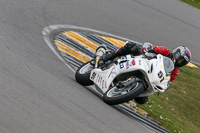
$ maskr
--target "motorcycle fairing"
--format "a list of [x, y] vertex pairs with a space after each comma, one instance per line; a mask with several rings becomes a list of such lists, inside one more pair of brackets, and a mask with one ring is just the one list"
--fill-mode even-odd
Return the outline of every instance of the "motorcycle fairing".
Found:
[[163, 58], [163, 56], [159, 54], [157, 55], [157, 59], [153, 59], [149, 60], [143, 57], [143, 55], [131, 57], [131, 55], [127, 55], [122, 57], [119, 59], [118, 58], [118, 63], [113, 65], [108, 69], [102, 71], [101, 69], [93, 69], [91, 72], [90, 76], [90, 80], [92, 80], [97, 88], [101, 89], [104, 94], [109, 88], [114, 79], [121, 74], [136, 71], [140, 71], [144, 74], [146, 82], [149, 83], [149, 87], [145, 89], [147, 90], [140, 96], [145, 95], [149, 95], [155, 92], [159, 92], [157, 91], [163, 92], [167, 89], [168, 85], [168, 82], [170, 78], [169, 74], [167, 77], [164, 67]]

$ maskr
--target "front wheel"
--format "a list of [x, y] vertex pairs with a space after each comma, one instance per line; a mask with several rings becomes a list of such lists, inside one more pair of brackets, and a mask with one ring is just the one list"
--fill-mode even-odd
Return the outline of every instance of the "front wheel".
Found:
[[84, 86], [86, 86], [93, 85], [93, 81], [90, 80], [90, 73], [93, 68], [93, 67], [90, 63], [91, 61], [84, 63], [83, 65], [78, 68], [75, 74], [75, 78], [77, 82]]
[[135, 98], [139, 95], [144, 92], [144, 86], [142, 82], [136, 82], [131, 85], [127, 87], [125, 87], [119, 88], [115, 86], [107, 91], [104, 95], [103, 97], [103, 101], [108, 104], [110, 105], [114, 105], [119, 104], [126, 102]]

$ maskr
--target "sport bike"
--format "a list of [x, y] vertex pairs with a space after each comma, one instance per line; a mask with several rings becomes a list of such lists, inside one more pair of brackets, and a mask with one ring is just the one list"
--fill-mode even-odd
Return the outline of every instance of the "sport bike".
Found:
[[102, 65], [98, 65], [101, 56], [103, 56], [107, 51], [103, 48], [99, 48], [96, 52], [95, 60], [92, 60], [82, 65], [76, 72], [75, 77], [78, 83], [84, 86], [94, 85], [97, 90], [103, 94], [103, 101], [109, 105], [113, 105], [123, 103], [133, 99], [137, 97], [142, 97], [151, 95], [157, 92], [164, 92], [168, 89], [169, 85], [168, 81], [170, 80], [170, 75], [174, 68], [174, 64], [171, 59], [160, 54], [154, 55], [152, 59], [147, 58], [147, 54], [143, 54], [138, 56], [128, 55], [117, 58], [108, 61]]

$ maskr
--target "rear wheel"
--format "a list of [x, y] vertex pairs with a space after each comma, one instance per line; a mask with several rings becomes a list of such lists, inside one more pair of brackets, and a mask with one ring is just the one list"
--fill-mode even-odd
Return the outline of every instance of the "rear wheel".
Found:
[[144, 92], [144, 87], [143, 83], [138, 81], [139, 82], [136, 82], [127, 87], [125, 87], [119, 88], [115, 86], [107, 91], [104, 95], [103, 98], [104, 102], [110, 105], [120, 104], [126, 102], [135, 98], [139, 95]]
[[85, 63], [77, 69], [76, 73], [75, 74], [75, 78], [77, 82], [84, 86], [94, 85], [93, 84], [93, 83], [90, 79], [90, 73], [93, 68], [94, 67], [90, 64], [90, 60], [89, 62]]

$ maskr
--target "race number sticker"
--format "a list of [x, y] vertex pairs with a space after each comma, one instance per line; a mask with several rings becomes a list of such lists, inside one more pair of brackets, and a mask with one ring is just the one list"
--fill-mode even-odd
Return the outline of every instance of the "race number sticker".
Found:
[[[126, 66], [125, 62], [124, 62], [121, 61], [126, 61], [127, 60], [126, 56], [122, 56], [120, 60], [119, 65], [121, 70], [122, 69], [125, 67], [125, 64]], [[122, 62], [121, 64], [120, 62], [121, 62]]]
[[161, 70], [158, 74], [158, 77], [161, 78], [163, 77], [163, 74]]
[[91, 79], [94, 80], [96, 76], [96, 74], [97, 73], [93, 72]]
[[120, 63], [120, 69], [124, 68], [124, 63]]
[[158, 74], [158, 76], [161, 80], [160, 79], [160, 84], [164, 79], [164, 75], [162, 71], [161, 70]]

